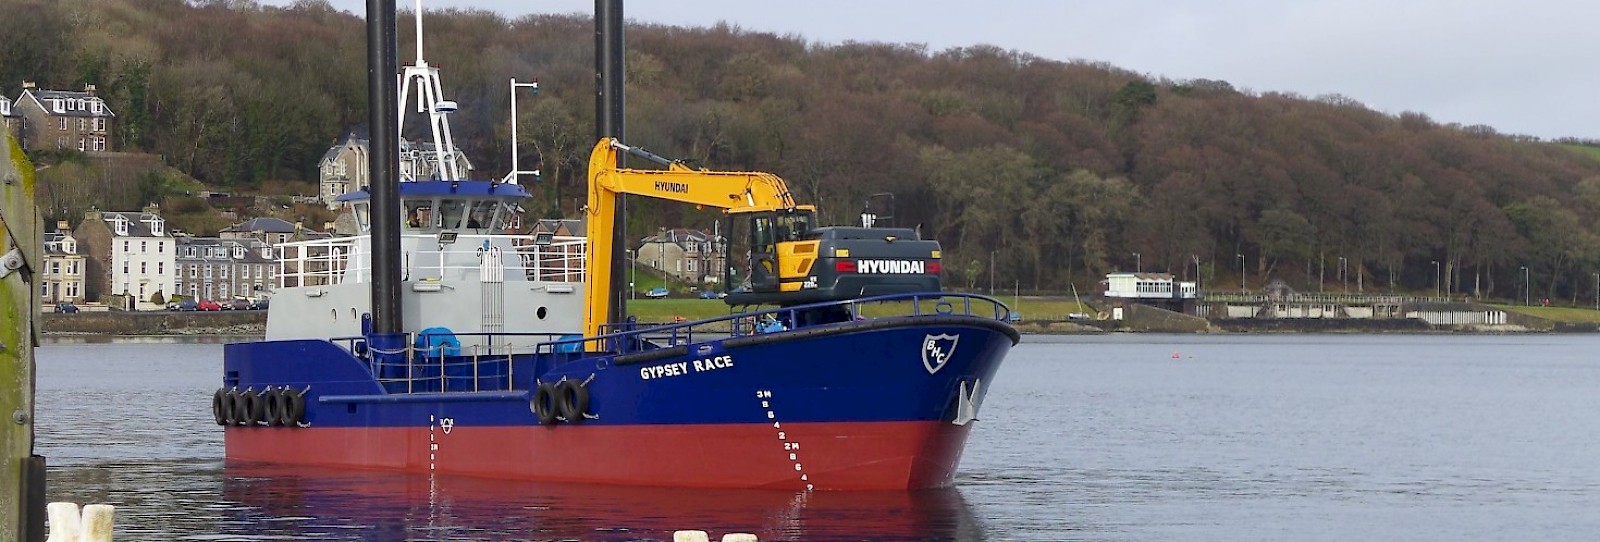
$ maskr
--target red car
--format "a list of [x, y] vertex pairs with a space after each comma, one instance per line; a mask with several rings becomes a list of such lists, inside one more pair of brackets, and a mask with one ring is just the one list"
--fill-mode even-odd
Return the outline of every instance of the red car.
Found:
[[222, 306], [218, 303], [211, 300], [203, 300], [198, 303], [197, 309], [201, 311], [222, 311]]

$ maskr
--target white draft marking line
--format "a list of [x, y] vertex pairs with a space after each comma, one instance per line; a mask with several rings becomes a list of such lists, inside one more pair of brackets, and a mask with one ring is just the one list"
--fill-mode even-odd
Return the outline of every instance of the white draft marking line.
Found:
[[808, 492], [814, 489], [814, 485], [809, 482], [809, 476], [805, 472], [797, 452], [801, 449], [800, 441], [788, 439], [786, 432], [782, 430], [781, 422], [776, 421], [775, 411], [771, 405], [773, 394], [770, 390], [757, 390], [756, 395], [761, 401], [761, 406], [765, 411], [768, 419], [773, 421], [772, 425], [784, 451], [788, 452], [788, 460], [793, 462], [794, 468], [801, 482], [806, 482], [805, 488]]

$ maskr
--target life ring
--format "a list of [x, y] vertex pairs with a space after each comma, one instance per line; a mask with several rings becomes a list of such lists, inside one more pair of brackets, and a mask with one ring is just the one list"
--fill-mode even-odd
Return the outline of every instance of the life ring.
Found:
[[215, 421], [217, 425], [226, 425], [226, 413], [223, 406], [226, 398], [225, 390], [218, 388], [213, 395], [212, 405]]
[[294, 391], [285, 386], [283, 389], [283, 412], [281, 412], [283, 425], [299, 425], [305, 423], [306, 419], [306, 393], [302, 391]]
[[557, 420], [557, 394], [554, 384], [540, 382], [536, 388], [529, 406], [541, 425], [554, 425]]
[[585, 420], [585, 414], [588, 409], [590, 397], [585, 385], [575, 380], [566, 380], [557, 385], [556, 389], [558, 401], [556, 403], [560, 412], [560, 416], [570, 423], [579, 423]]

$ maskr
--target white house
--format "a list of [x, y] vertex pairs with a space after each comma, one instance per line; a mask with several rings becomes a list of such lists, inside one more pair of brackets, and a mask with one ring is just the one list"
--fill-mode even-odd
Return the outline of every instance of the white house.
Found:
[[1198, 293], [1196, 283], [1187, 281], [1175, 281], [1173, 275], [1166, 273], [1113, 272], [1106, 275], [1107, 279], [1105, 297], [1114, 298], [1156, 300], [1184, 300], [1195, 299]]
[[[93, 301], [101, 301], [125, 310], [160, 310], [164, 308], [164, 298], [170, 294], [176, 278], [175, 267], [174, 240], [154, 205], [141, 212], [108, 212], [90, 211], [73, 234], [88, 250], [85, 279], [86, 297]], [[157, 293], [162, 293], [162, 303], [151, 302]]]

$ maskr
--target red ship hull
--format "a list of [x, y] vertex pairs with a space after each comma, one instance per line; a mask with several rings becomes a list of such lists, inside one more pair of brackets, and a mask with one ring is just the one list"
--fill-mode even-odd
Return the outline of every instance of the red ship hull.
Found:
[[752, 488], [870, 490], [944, 487], [951, 484], [970, 427], [935, 421], [906, 422], [843, 422], [783, 424], [780, 429], [766, 424], [736, 424], [552, 427], [537, 426], [428, 428], [424, 427], [360, 428], [231, 428], [226, 431], [227, 460], [335, 467], [351, 467], [541, 481], [712, 488]]

